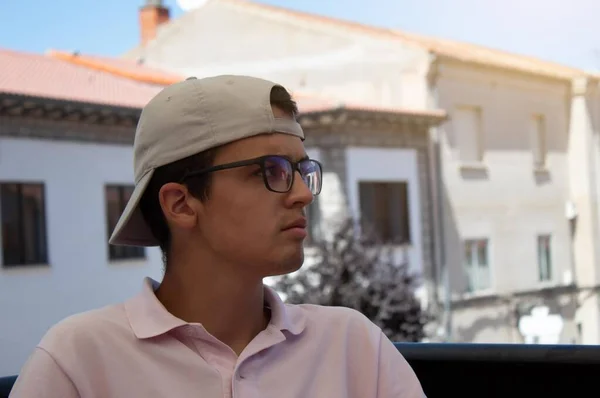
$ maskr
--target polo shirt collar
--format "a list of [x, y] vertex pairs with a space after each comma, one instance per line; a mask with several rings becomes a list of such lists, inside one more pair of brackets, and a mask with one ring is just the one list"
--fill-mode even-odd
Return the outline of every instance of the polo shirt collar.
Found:
[[[145, 339], [155, 337], [169, 332], [188, 323], [176, 317], [166, 310], [155, 294], [155, 290], [159, 287], [160, 283], [147, 276], [144, 280], [141, 292], [124, 303], [126, 313], [135, 336], [139, 339]], [[265, 285], [265, 304], [271, 311], [271, 318], [268, 328], [289, 332], [295, 335], [299, 334], [305, 329], [306, 321], [303, 311], [292, 305], [285, 304], [273, 289]]]

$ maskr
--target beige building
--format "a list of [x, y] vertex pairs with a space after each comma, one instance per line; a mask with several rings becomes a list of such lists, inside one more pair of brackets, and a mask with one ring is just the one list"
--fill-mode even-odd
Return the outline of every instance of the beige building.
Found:
[[[412, 113], [446, 111], [450, 120], [430, 132], [427, 165], [431, 195], [419, 196], [420, 209], [431, 209], [433, 228], [427, 232], [420, 223], [420, 248], [423, 274], [433, 287], [427, 292], [435, 307], [446, 310], [445, 335], [451, 341], [476, 342], [535, 342], [600, 344], [600, 219], [598, 201], [600, 182], [598, 128], [600, 121], [598, 78], [580, 70], [472, 45], [357, 24], [239, 0], [213, 0], [177, 19], [170, 21], [167, 9], [154, 0], [140, 9], [142, 43], [122, 58], [181, 75], [205, 76], [226, 73], [252, 74], [273, 79], [304, 93], [325, 97], [349, 107], [408, 110]], [[361, 196], [345, 175], [338, 175], [341, 195], [347, 199], [339, 203], [356, 214], [361, 214]], [[354, 157], [365, 163], [379, 156], [373, 152], [368, 156]], [[350, 144], [338, 149], [345, 157], [353, 153]], [[406, 166], [390, 158], [391, 166], [400, 171]], [[321, 206], [319, 211], [327, 213], [332, 207]]]

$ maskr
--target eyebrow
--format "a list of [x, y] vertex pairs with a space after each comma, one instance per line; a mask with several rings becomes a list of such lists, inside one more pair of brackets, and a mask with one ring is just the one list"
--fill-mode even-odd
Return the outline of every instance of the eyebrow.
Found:
[[305, 154], [298, 158], [298, 157], [288, 154], [290, 153], [285, 153], [281, 151], [272, 151], [274, 152], [269, 152], [262, 156], [270, 156], [268, 155], [275, 156], [280, 156], [289, 159], [289, 160], [297, 162], [310, 159], [309, 155], [305, 153]]

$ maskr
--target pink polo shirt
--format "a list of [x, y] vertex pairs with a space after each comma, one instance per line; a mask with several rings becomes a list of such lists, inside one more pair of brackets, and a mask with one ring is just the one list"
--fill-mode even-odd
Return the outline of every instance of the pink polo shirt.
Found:
[[267, 328], [255, 337], [239, 357], [227, 346], [206, 332], [201, 324], [188, 323], [171, 315], [153, 295], [158, 283], [147, 278], [140, 294], [126, 302], [72, 316], [52, 327], [43, 338], [23, 368], [10, 397], [62, 397], [106, 398], [111, 397], [136, 398], [140, 397], [265, 398], [351, 397], [356, 398], [423, 398], [424, 393], [418, 380], [408, 363], [378, 327], [357, 311], [336, 307], [284, 304], [274, 291], [266, 286], [266, 303], [271, 309], [271, 321]]

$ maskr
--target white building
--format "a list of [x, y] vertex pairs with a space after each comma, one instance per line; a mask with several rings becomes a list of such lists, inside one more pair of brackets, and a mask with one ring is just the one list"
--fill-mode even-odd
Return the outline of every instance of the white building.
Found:
[[[133, 175], [132, 142], [141, 107], [162, 87], [45, 56], [0, 51], [0, 75], [8, 77], [0, 82], [0, 211], [1, 235], [0, 268], [0, 375], [16, 373], [49, 327], [69, 315], [121, 301], [137, 293], [145, 276], [162, 279], [161, 255], [157, 248], [142, 249], [108, 246], [107, 241], [132, 189]], [[432, 218], [430, 209], [422, 204], [430, 203], [427, 139], [427, 130], [444, 119], [443, 112], [421, 112], [343, 107], [320, 100], [303, 98], [299, 106], [306, 110], [299, 119], [305, 128], [308, 153], [324, 163], [326, 184], [315, 211], [309, 212], [314, 221], [313, 239], [320, 231], [319, 217], [326, 225], [344, 215], [345, 209], [350, 208], [356, 212], [391, 211], [385, 197], [372, 190], [395, 192], [405, 205], [396, 217], [381, 219], [381, 228], [389, 228], [391, 220], [402, 226], [412, 265], [418, 270], [431, 267]], [[359, 196], [370, 192], [370, 202], [359, 203]], [[153, 72], [133, 65], [132, 69], [147, 75]], [[347, 188], [351, 193], [348, 197], [338, 194]]]
[[143, 276], [161, 277], [161, 260], [159, 250], [110, 250], [107, 242], [109, 230], [113, 227], [133, 180], [131, 143], [140, 105], [157, 91], [157, 87], [82, 68], [42, 56], [0, 50], [0, 220], [1, 224], [0, 275], [0, 375], [15, 374], [49, 327], [68, 315], [120, 301], [140, 290]]
[[[330, 97], [344, 104], [367, 103], [374, 107], [409, 108], [419, 111], [445, 110], [450, 120], [432, 133], [432, 174], [435, 179], [432, 208], [437, 235], [430, 253], [435, 264], [426, 274], [439, 288], [438, 303], [449, 310], [448, 327], [451, 340], [470, 342], [523, 342], [517, 327], [519, 317], [529, 314], [529, 307], [545, 304], [552, 314], [559, 314], [565, 320], [559, 342], [600, 344], [600, 222], [598, 207], [600, 165], [598, 77], [577, 69], [468, 44], [357, 24], [248, 1], [232, 0], [212, 0], [172, 21], [166, 8], [153, 1], [141, 9], [142, 43], [123, 57], [178, 74], [201, 76], [223, 73], [249, 73], [274, 79], [298, 90]], [[564, 208], [574, 209], [578, 217], [570, 219]], [[450, 273], [447, 290], [443, 274]], [[353, 198], [351, 187], [344, 194]]]
[[[145, 6], [141, 11], [162, 24], [143, 26], [145, 43], [127, 55], [146, 64], [53, 52], [49, 58], [0, 51], [0, 195], [2, 246], [0, 274], [0, 374], [15, 373], [48, 327], [69, 314], [119, 301], [137, 292], [143, 276], [162, 277], [158, 249], [112, 253], [105, 241], [122, 203], [118, 186], [129, 187], [133, 181], [131, 143], [139, 109], [161, 86], [190, 75], [202, 76], [219, 73], [248, 73], [278, 80], [297, 91], [310, 153], [322, 161], [326, 171], [324, 192], [311, 212], [315, 226], [326, 226], [343, 212], [373, 217], [374, 209], [384, 210], [378, 218], [381, 231], [398, 228], [406, 237], [412, 265], [425, 274], [427, 300], [448, 310], [448, 332], [454, 342], [517, 342], [600, 343], [600, 219], [598, 211], [600, 145], [598, 141], [599, 101], [598, 78], [578, 70], [475, 46], [343, 22], [245, 1], [214, 0], [176, 20], [169, 20], [163, 6]], [[545, 324], [558, 325], [550, 337], [540, 334]]]

